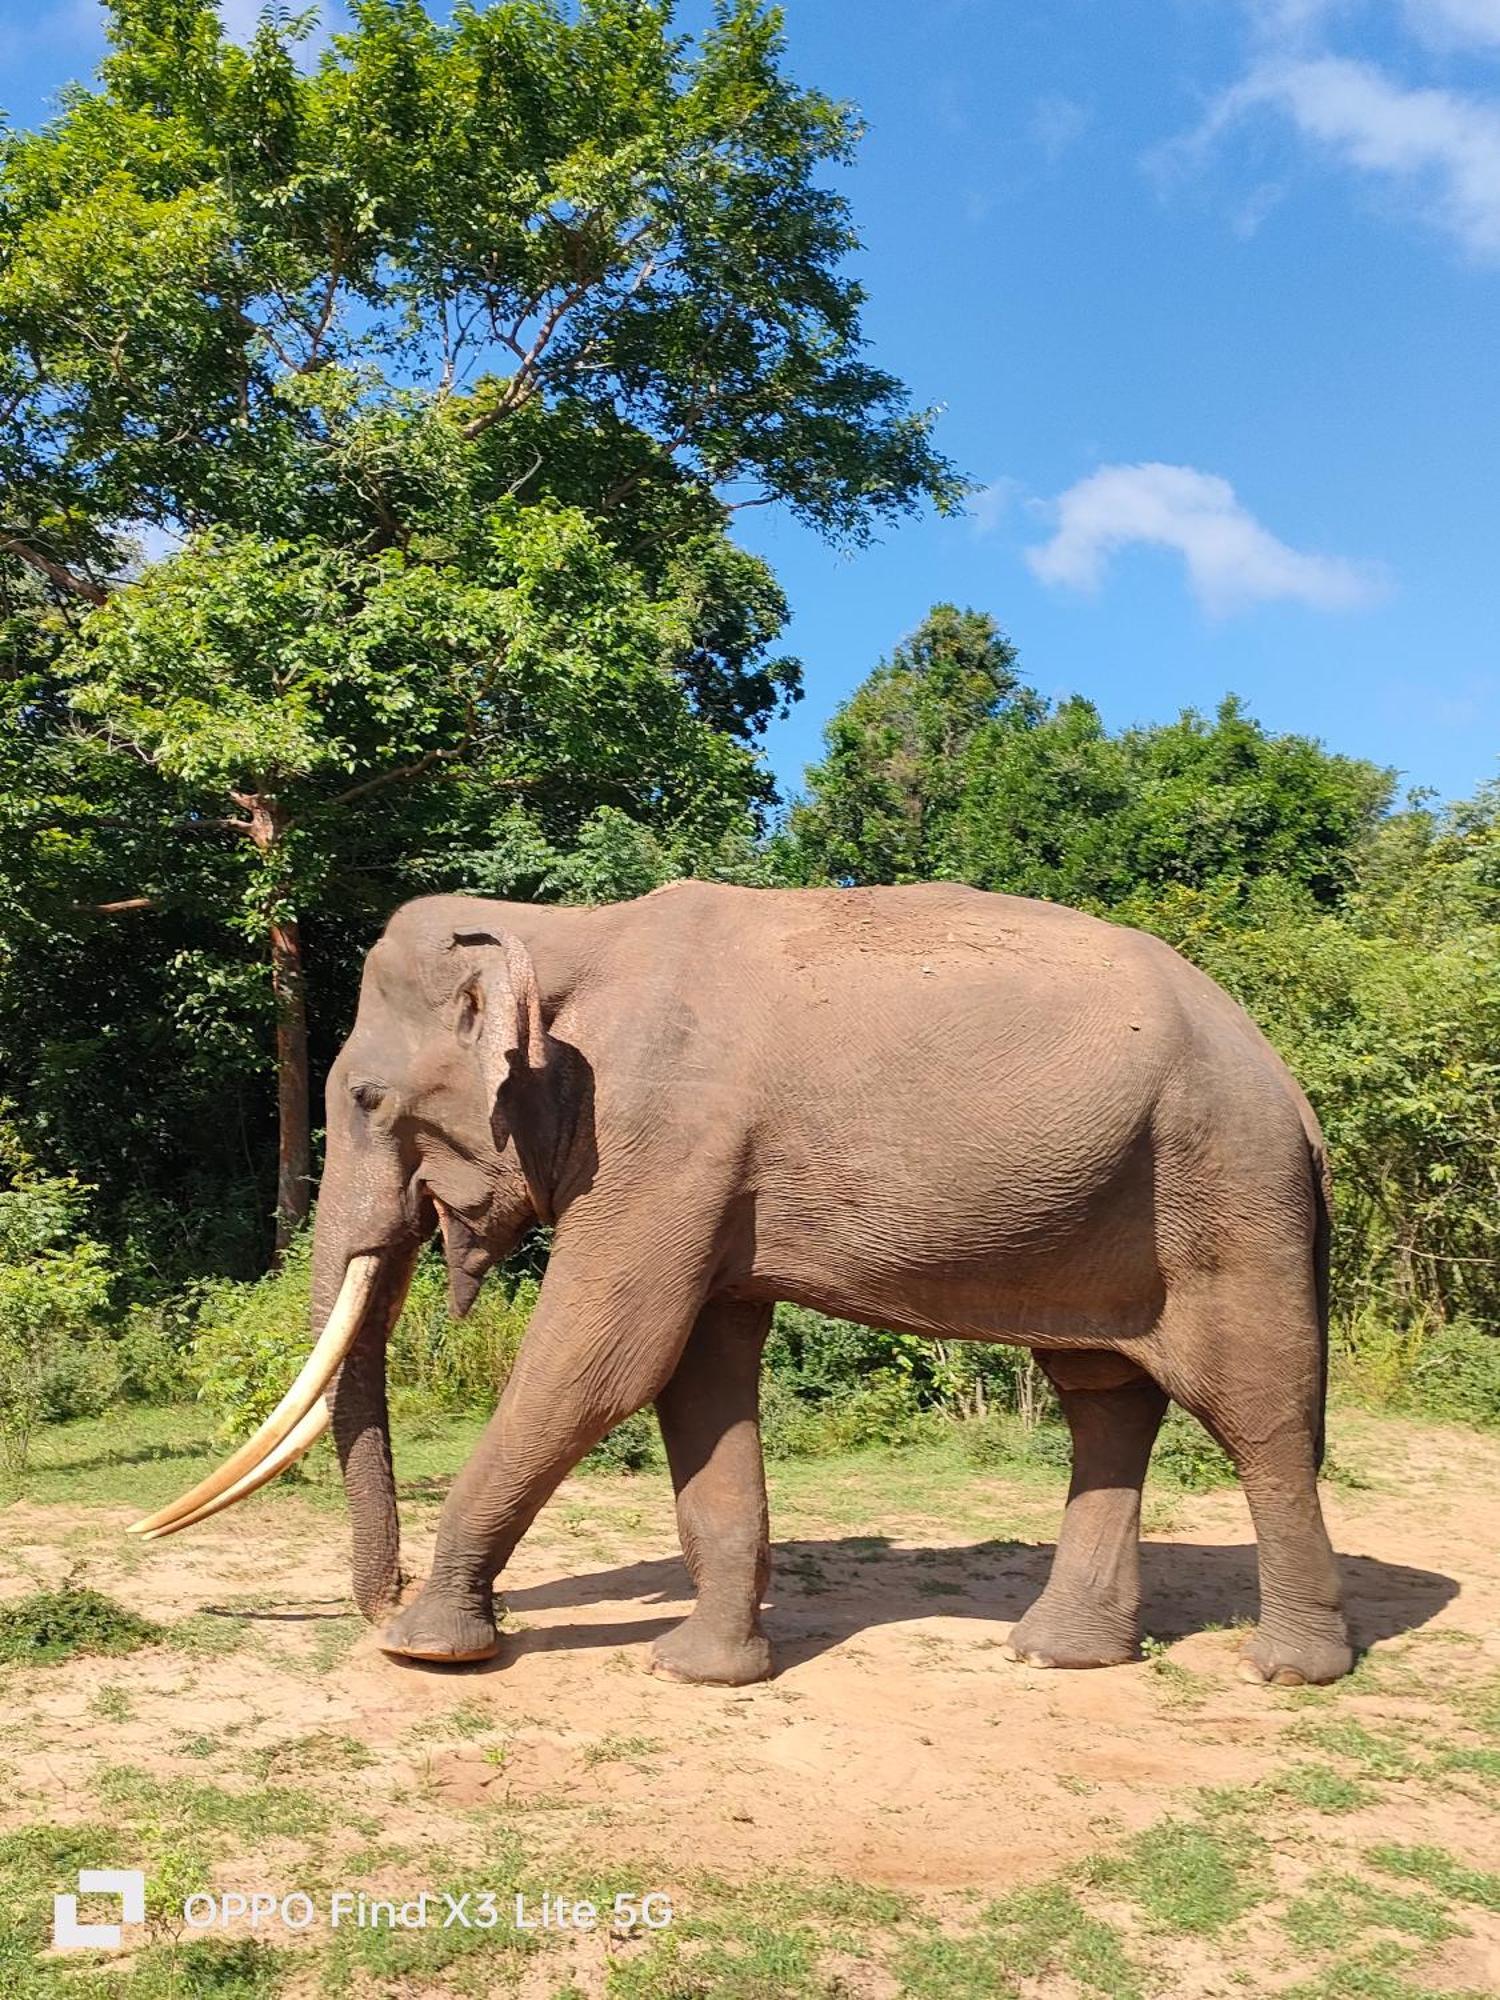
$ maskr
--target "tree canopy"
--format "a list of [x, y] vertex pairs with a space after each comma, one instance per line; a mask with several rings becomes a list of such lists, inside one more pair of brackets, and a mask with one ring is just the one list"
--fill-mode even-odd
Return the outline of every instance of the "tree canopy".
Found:
[[1268, 734], [1229, 696], [1210, 720], [1188, 710], [1173, 723], [1109, 734], [1093, 704], [1077, 697], [1052, 706], [1020, 679], [1016, 651], [989, 616], [940, 604], [860, 686], [827, 726], [825, 758], [807, 773], [808, 792], [790, 816], [790, 847], [800, 876], [862, 882], [952, 879], [1098, 909], [1176, 885], [1240, 889], [1266, 875], [1303, 887], [1322, 906], [1332, 905], [1351, 883], [1360, 840], [1390, 804], [1394, 775], [1298, 736]]
[[[9, 1087], [37, 1135], [105, 1102], [122, 1052], [185, 1113], [275, 1036], [281, 1146], [276, 1202], [282, 1240], [306, 1208], [310, 1162], [306, 988], [326, 981], [340, 1016], [357, 944], [401, 894], [440, 884], [566, 894], [569, 855], [601, 812], [604, 846], [654, 841], [708, 865], [738, 866], [771, 793], [752, 746], [768, 717], [800, 691], [798, 664], [773, 650], [787, 610], [773, 575], [729, 535], [737, 508], [775, 501], [829, 535], [857, 540], [914, 505], [952, 505], [959, 485], [899, 382], [863, 360], [859, 287], [841, 267], [857, 240], [846, 202], [821, 179], [856, 143], [854, 113], [787, 77], [775, 10], [731, 0], [696, 45], [674, 32], [671, 7], [628, 0], [510, 0], [436, 21], [414, 0], [363, 0], [314, 64], [298, 65], [310, 20], [268, 16], [247, 48], [227, 39], [211, 0], [114, 0], [102, 74], [40, 131], [0, 134], [0, 664], [5, 680], [0, 1018], [18, 1067]], [[102, 1133], [85, 1169], [118, 1183], [129, 1171]], [[65, 1106], [54, 1084], [64, 1048], [75, 1090]]]

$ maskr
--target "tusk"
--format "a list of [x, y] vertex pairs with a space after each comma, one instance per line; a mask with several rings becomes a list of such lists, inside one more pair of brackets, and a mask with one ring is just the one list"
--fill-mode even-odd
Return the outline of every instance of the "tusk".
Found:
[[289, 1436], [315, 1406], [358, 1333], [379, 1277], [380, 1257], [373, 1253], [351, 1258], [333, 1308], [321, 1334], [293, 1385], [256, 1433], [199, 1484], [156, 1513], [129, 1525], [127, 1532], [144, 1536], [196, 1512], [254, 1470]]
[[185, 1514], [179, 1514], [161, 1526], [142, 1531], [145, 1540], [164, 1538], [196, 1524], [224, 1510], [264, 1486], [308, 1451], [330, 1427], [331, 1417], [325, 1398], [321, 1397], [283, 1440], [275, 1446], [263, 1461], [218, 1495]]

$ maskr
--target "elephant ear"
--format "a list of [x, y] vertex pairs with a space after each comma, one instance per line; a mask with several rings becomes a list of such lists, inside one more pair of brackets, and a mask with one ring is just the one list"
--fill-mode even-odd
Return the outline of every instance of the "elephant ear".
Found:
[[530, 955], [521, 940], [506, 932], [455, 931], [451, 943], [468, 961], [454, 1000], [453, 1030], [460, 1044], [475, 1055], [487, 1095], [496, 1143], [512, 1139], [538, 1219], [549, 1223], [553, 1220], [550, 1193], [552, 1161], [557, 1139], [555, 1088], [558, 1081], [558, 1049], [545, 1027], [538, 983]]

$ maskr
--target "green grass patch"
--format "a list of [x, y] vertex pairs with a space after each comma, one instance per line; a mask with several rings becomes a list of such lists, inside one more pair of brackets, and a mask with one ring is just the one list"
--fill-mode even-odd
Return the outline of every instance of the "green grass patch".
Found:
[[0, 1662], [8, 1664], [49, 1665], [80, 1655], [123, 1655], [160, 1642], [165, 1636], [163, 1629], [92, 1588], [68, 1583], [55, 1590], [40, 1590], [0, 1607]]
[[1369, 1849], [1366, 1858], [1370, 1865], [1385, 1873], [1406, 1879], [1420, 1881], [1445, 1896], [1493, 1912], [1500, 1911], [1500, 1875], [1468, 1868], [1443, 1850], [1432, 1846], [1409, 1846], [1389, 1844]]
[[[150, 1947], [135, 1957], [126, 1989], [130, 2000], [270, 2000], [282, 1991], [290, 1972], [289, 1955], [253, 1939], [193, 1940]], [[102, 1995], [123, 1990], [106, 1974], [97, 1991]], [[71, 1980], [65, 1988], [59, 1981], [58, 1993], [80, 1993]]]
[[105, 1826], [38, 1824], [0, 1835], [0, 1882], [5, 1888], [0, 1900], [0, 1990], [8, 1995], [25, 1991], [33, 1956], [49, 1942], [53, 1894], [74, 1884], [79, 1870], [118, 1865], [119, 1843], [117, 1831]]
[[502, 1717], [482, 1702], [468, 1698], [457, 1703], [452, 1707], [424, 1719], [405, 1730], [405, 1740], [414, 1743], [429, 1742], [470, 1741], [498, 1732], [502, 1725]]
[[[305, 1772], [309, 1777], [322, 1778], [329, 1774], [371, 1768], [378, 1760], [364, 1743], [348, 1734], [330, 1731], [315, 1731], [302, 1736], [258, 1747], [244, 1754], [244, 1768], [261, 1781], [281, 1772]], [[225, 1747], [215, 1739], [200, 1739], [183, 1747], [190, 1754], [213, 1754]], [[207, 1746], [200, 1751], [199, 1742]]]
[[1318, 1812], [1335, 1814], [1352, 1811], [1371, 1803], [1375, 1795], [1368, 1786], [1329, 1765], [1309, 1762], [1297, 1764], [1266, 1781], [1266, 1789], [1272, 1796]]
[[1334, 1952], [1367, 1939], [1372, 1931], [1391, 1930], [1433, 1946], [1463, 1932], [1464, 1926], [1453, 1918], [1445, 1904], [1426, 1892], [1400, 1893], [1349, 1874], [1325, 1875], [1289, 1904], [1281, 1919], [1288, 1936], [1299, 1949], [1309, 1952]]
[[973, 1931], [955, 1937], [928, 1925], [923, 1934], [900, 1945], [890, 1963], [902, 1994], [914, 2000], [1012, 2000], [1024, 1987], [1043, 1993], [1064, 1978], [1082, 1992], [1109, 2000], [1140, 2000], [1147, 1977], [1133, 1964], [1113, 1927], [1087, 1911], [1069, 1887], [1053, 1884], [1014, 1893], [989, 1905]]
[[1404, 1975], [1413, 1955], [1407, 1948], [1387, 1942], [1331, 1966], [1312, 1980], [1279, 1990], [1277, 2000], [1486, 2000], [1484, 1995], [1472, 1991], [1458, 1992], [1415, 1983]]
[[95, 1786], [101, 1804], [131, 1821], [139, 1834], [157, 1842], [181, 1834], [231, 1835], [246, 1840], [252, 1852], [258, 1840], [277, 1837], [306, 1838], [324, 1832], [336, 1817], [332, 1805], [301, 1788], [269, 1784], [241, 1791], [182, 1776], [160, 1779], [133, 1766], [114, 1766], [102, 1771]]
[[1084, 1880], [1138, 1904], [1154, 1929], [1211, 1937], [1225, 1929], [1264, 1897], [1266, 1886], [1260, 1865], [1260, 1843], [1245, 1828], [1231, 1824], [1206, 1825], [1169, 1818], [1139, 1834], [1114, 1853], [1094, 1859], [1086, 1867]]
[[664, 1746], [658, 1739], [642, 1736], [607, 1735], [586, 1746], [583, 1755], [585, 1764], [591, 1767], [606, 1762], [623, 1762], [638, 1766], [659, 1754]]
[[1372, 1731], [1350, 1717], [1324, 1721], [1307, 1721], [1299, 1724], [1295, 1732], [1295, 1740], [1347, 1759], [1371, 1777], [1389, 1781], [1400, 1781], [1414, 1776], [1420, 1767], [1418, 1761], [1401, 1741], [1391, 1734]]

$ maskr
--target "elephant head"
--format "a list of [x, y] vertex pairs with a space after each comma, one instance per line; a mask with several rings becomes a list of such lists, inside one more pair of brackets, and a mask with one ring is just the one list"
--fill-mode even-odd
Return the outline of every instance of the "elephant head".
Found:
[[361, 1610], [373, 1619], [391, 1605], [399, 1588], [399, 1541], [386, 1395], [385, 1343], [406, 1299], [418, 1251], [437, 1226], [443, 1231], [452, 1311], [467, 1313], [486, 1274], [537, 1220], [550, 1221], [555, 1140], [556, 1046], [546, 1031], [532, 958], [517, 937], [494, 926], [496, 907], [454, 898], [434, 898], [400, 910], [366, 960], [356, 1020], [327, 1083], [327, 1155], [315, 1226], [312, 1295], [313, 1349], [295, 1383], [260, 1429], [199, 1485], [130, 1530], [153, 1538], [176, 1532], [227, 1508], [275, 1476], [332, 1426], [353, 1518], [353, 1587]]

